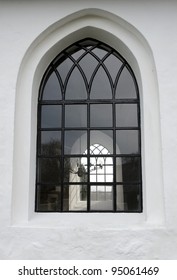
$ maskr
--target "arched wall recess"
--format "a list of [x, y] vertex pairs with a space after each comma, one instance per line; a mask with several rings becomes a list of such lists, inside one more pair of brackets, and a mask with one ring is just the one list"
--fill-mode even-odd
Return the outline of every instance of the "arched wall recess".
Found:
[[[77, 12], [55, 23], [42, 33], [38, 37], [30, 46], [25, 55], [21, 64], [18, 76], [16, 95], [15, 114], [14, 145], [13, 178], [12, 201], [12, 225], [23, 224], [30, 225], [40, 221], [43, 226], [40, 213], [34, 213], [35, 181], [36, 143], [37, 109], [38, 92], [41, 79], [48, 65], [56, 56], [61, 51], [71, 44], [86, 37], [91, 37], [101, 41], [109, 45], [120, 53], [125, 58], [132, 68], [136, 77], [139, 87], [141, 107], [142, 159], [143, 187], [143, 213], [127, 215], [123, 214], [116, 214], [112, 215], [112, 225], [118, 226], [123, 223], [126, 226], [132, 223], [148, 223], [162, 224], [164, 220], [163, 189], [162, 167], [161, 160], [161, 143], [160, 132], [158, 88], [156, 76], [155, 66], [151, 50], [147, 42], [140, 32], [130, 24], [117, 16], [101, 10], [95, 9], [90, 9]], [[49, 225], [60, 226], [71, 222], [71, 218], [65, 216], [64, 221], [60, 214], [60, 221], [56, 220], [56, 215], [51, 216], [45, 215], [45, 227], [48, 221]], [[90, 219], [97, 224], [99, 217], [91, 215]], [[85, 223], [85, 218], [79, 215], [80, 224]], [[109, 219], [107, 215], [103, 213], [104, 219]], [[76, 220], [79, 216], [74, 216]]]

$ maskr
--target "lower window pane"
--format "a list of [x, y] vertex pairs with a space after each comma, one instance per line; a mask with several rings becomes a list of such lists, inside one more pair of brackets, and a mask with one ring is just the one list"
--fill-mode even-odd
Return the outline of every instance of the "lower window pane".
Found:
[[90, 193], [91, 201], [90, 206], [92, 211], [96, 210], [105, 211], [109, 211], [113, 210], [113, 197], [112, 186], [100, 185], [92, 185], [91, 188], [91, 195]]
[[64, 194], [63, 207], [63, 211], [87, 211], [87, 186], [83, 184], [84, 185], [74, 185], [64, 186]]
[[116, 160], [116, 181], [119, 182], [125, 182], [136, 183], [140, 182], [141, 175], [140, 168], [141, 164], [140, 163], [140, 158], [138, 157], [118, 157]]
[[60, 182], [61, 180], [61, 169], [60, 162], [58, 159], [48, 158], [42, 158], [38, 160], [38, 183], [53, 183], [55, 184]]
[[117, 205], [117, 211], [140, 212], [142, 211], [141, 200], [141, 198], [140, 185], [117, 185], [116, 193], [117, 193], [116, 201]]
[[36, 205], [37, 211], [44, 212], [60, 211], [61, 209], [61, 195], [60, 197], [61, 191], [61, 187], [59, 186], [37, 186], [37, 192]]

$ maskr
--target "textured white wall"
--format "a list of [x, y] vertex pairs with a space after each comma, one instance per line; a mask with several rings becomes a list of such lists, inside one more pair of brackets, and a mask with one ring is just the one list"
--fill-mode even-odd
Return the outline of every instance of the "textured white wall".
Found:
[[[82, 1], [76, 0], [60, 1], [0, 1], [0, 149], [0, 259], [152, 259], [177, 258], [177, 221], [176, 217], [177, 209], [177, 174], [176, 170], [177, 164], [177, 79], [177, 38], [176, 34], [177, 18], [177, 1], [168, 0], [142, 1], [138, 0]], [[97, 8], [110, 12], [110, 17], [117, 16], [127, 22], [126, 31], [131, 25], [144, 36], [143, 41], [141, 35], [138, 39], [142, 46], [146, 49], [146, 40], [152, 51], [149, 55], [149, 59], [154, 58], [156, 69], [152, 68], [155, 78], [157, 74], [160, 115], [160, 127], [152, 118], [149, 124], [150, 137], [157, 134], [153, 131], [160, 128], [162, 145], [157, 153], [157, 143], [154, 143], [151, 153], [157, 155], [162, 154], [162, 164], [163, 176], [160, 180], [161, 184], [159, 189], [161, 203], [156, 196], [156, 189], [154, 189], [154, 196], [157, 200], [158, 209], [154, 209], [154, 199], [151, 192], [152, 206], [155, 214], [153, 223], [153, 211], [148, 210], [151, 205], [150, 200], [142, 220], [135, 217], [136, 223], [130, 223], [134, 218], [133, 213], [129, 216], [117, 214], [113, 216], [96, 214], [85, 219], [82, 214], [77, 214], [77, 223], [72, 224], [72, 217], [68, 218], [68, 214], [52, 214], [32, 215], [33, 207], [27, 204], [29, 196], [33, 197], [24, 183], [25, 193], [23, 197], [16, 197], [18, 193], [13, 184], [16, 177], [25, 181], [24, 173], [30, 175], [27, 169], [31, 167], [24, 164], [23, 168], [16, 168], [18, 174], [12, 172], [17, 163], [17, 157], [19, 153], [21, 157], [29, 152], [30, 139], [27, 139], [26, 144], [19, 147], [18, 154], [14, 149], [14, 137], [16, 133], [14, 129], [14, 122], [18, 115], [18, 105], [15, 98], [20, 84], [21, 88], [20, 94], [22, 101], [29, 89], [25, 87], [20, 79], [24, 75], [18, 71], [22, 69], [30, 55], [31, 48], [28, 48], [35, 42], [36, 50], [41, 41], [34, 41], [39, 37], [48, 44], [52, 44], [52, 36], [55, 24], [63, 19], [60, 25], [60, 33], [63, 25], [62, 37], [64, 37], [66, 17], [82, 10], [84, 15], [96, 14]], [[21, 127], [29, 121], [28, 108], [28, 99], [24, 99], [24, 117], [21, 121]], [[149, 178], [145, 178], [146, 184], [144, 194], [144, 200], [148, 195], [148, 191], [151, 187], [148, 183]], [[19, 212], [25, 210], [23, 219], [23, 213], [17, 213], [14, 219], [14, 211], [17, 207], [16, 203], [23, 206]], [[153, 173], [153, 180], [159, 184], [159, 178], [161, 174], [158, 169], [157, 174]], [[149, 118], [154, 105], [149, 103], [146, 107], [144, 114], [148, 110]], [[31, 78], [33, 69], [26, 69], [26, 74]], [[144, 169], [144, 177], [149, 177], [149, 170]], [[42, 45], [44, 49], [39, 51], [44, 53], [49, 47]], [[33, 57], [34, 65], [37, 60], [38, 52]], [[138, 64], [141, 64], [141, 52], [138, 56]], [[154, 90], [149, 83], [149, 95]], [[37, 65], [42, 68], [46, 62]], [[20, 122], [18, 122], [18, 131], [20, 131]], [[142, 52], [142, 63], [145, 57]], [[145, 100], [149, 100], [147, 96], [144, 96]], [[129, 53], [124, 52], [129, 58]], [[149, 218], [151, 223], [146, 223]], [[33, 180], [27, 177], [27, 181]], [[147, 137], [144, 141], [146, 146]], [[143, 65], [140, 66], [143, 72]], [[126, 34], [124, 40], [127, 41]], [[63, 44], [68, 44], [66, 40]], [[23, 184], [19, 187], [23, 189]], [[157, 216], [160, 220], [159, 224]]]

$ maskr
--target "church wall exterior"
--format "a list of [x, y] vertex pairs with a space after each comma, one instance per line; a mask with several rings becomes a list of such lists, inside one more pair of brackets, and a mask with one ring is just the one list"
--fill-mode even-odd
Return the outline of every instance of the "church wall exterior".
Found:
[[[177, 1], [142, 1], [138, 0], [82, 1], [77, 0], [63, 1], [0, 1], [0, 136], [0, 259], [177, 259], [177, 221], [176, 217], [177, 209], [177, 190], [176, 186], [177, 176], [177, 94], [177, 39], [176, 35], [177, 17]], [[113, 47], [125, 57], [133, 69], [139, 83], [142, 115], [143, 195], [144, 210], [142, 214], [108, 214], [82, 214], [34, 213], [35, 153], [37, 97], [40, 80], [47, 66], [57, 53], [76, 40], [92, 36], [96, 39], [101, 40]]]

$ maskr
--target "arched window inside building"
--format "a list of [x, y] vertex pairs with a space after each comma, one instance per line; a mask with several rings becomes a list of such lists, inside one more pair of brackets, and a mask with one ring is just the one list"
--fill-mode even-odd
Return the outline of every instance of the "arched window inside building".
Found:
[[63, 51], [51, 62], [44, 75], [40, 86], [38, 104], [37, 162], [36, 174], [36, 212], [142, 212], [141, 150], [140, 117], [140, 105], [137, 82], [131, 68], [123, 57], [108, 45], [93, 39], [88, 38], [72, 45]]

